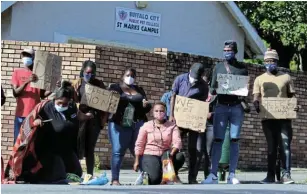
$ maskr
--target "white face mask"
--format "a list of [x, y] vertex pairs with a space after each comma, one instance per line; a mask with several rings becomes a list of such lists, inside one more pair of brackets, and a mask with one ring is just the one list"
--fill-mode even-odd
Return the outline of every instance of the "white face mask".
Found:
[[68, 106], [64, 107], [60, 106], [55, 104], [55, 109], [59, 112], [63, 112], [67, 110], [68, 108]]
[[23, 57], [22, 60], [24, 65], [27, 66], [27, 67], [32, 65], [33, 63], [33, 62], [32, 58], [28, 57]]
[[189, 74], [189, 81], [192, 85], [193, 84], [196, 82], [196, 79], [191, 77]]
[[134, 82], [134, 78], [132, 77], [126, 77], [125, 76], [124, 81], [127, 85], [132, 85]]

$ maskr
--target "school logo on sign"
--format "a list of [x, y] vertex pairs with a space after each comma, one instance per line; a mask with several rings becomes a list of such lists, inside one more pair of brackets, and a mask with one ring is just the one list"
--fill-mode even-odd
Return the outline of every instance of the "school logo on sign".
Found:
[[128, 15], [127, 12], [126, 12], [122, 10], [118, 12], [118, 14], [121, 20], [125, 20], [126, 19]]

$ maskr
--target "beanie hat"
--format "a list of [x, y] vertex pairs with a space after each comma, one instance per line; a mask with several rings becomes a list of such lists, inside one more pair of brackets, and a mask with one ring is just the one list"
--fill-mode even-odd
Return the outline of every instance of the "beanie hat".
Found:
[[264, 60], [268, 59], [272, 59], [279, 60], [279, 58], [278, 54], [276, 50], [272, 49], [269, 48], [265, 53], [264, 58]]

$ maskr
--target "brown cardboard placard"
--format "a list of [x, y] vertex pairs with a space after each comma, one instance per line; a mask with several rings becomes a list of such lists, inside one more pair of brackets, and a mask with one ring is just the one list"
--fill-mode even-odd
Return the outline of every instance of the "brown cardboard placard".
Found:
[[242, 96], [248, 96], [249, 80], [250, 79], [249, 76], [245, 76], [229, 74], [222, 74], [218, 73], [217, 76], [218, 87], [216, 91], [217, 91], [218, 94], [224, 94]]
[[111, 113], [116, 113], [118, 105], [120, 98], [119, 94], [115, 94], [107, 90], [88, 84], [86, 84], [85, 87], [85, 94], [82, 96], [80, 104], [84, 104], [90, 107], [103, 111]]
[[199, 132], [204, 132], [206, 128], [207, 114], [208, 116], [209, 110], [209, 102], [205, 102], [180, 96], [177, 95], [176, 97], [174, 110], [174, 114], [177, 126]]
[[35, 56], [33, 69], [33, 73], [38, 76], [38, 81], [36, 82], [31, 82], [31, 87], [36, 88], [43, 89], [47, 91], [53, 91], [55, 90], [57, 81], [61, 80], [62, 61], [62, 57], [50, 53], [46, 51], [41, 51], [39, 50], [35, 52]]
[[295, 111], [294, 110], [297, 105], [297, 99], [295, 98], [284, 98], [272, 97], [268, 97], [266, 98], [262, 98], [260, 108], [260, 117], [264, 119], [293, 119], [297, 118], [297, 112]]

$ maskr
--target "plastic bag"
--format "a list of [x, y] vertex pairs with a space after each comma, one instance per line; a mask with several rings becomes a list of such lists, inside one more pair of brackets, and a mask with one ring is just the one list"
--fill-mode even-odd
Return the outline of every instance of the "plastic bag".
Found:
[[86, 182], [81, 183], [84, 185], [106, 185], [109, 181], [106, 175], [106, 172], [105, 172], [99, 177], [97, 177]]
[[173, 184], [176, 180], [176, 176], [172, 160], [170, 159], [167, 159], [163, 160], [162, 168], [163, 168], [162, 184]]

